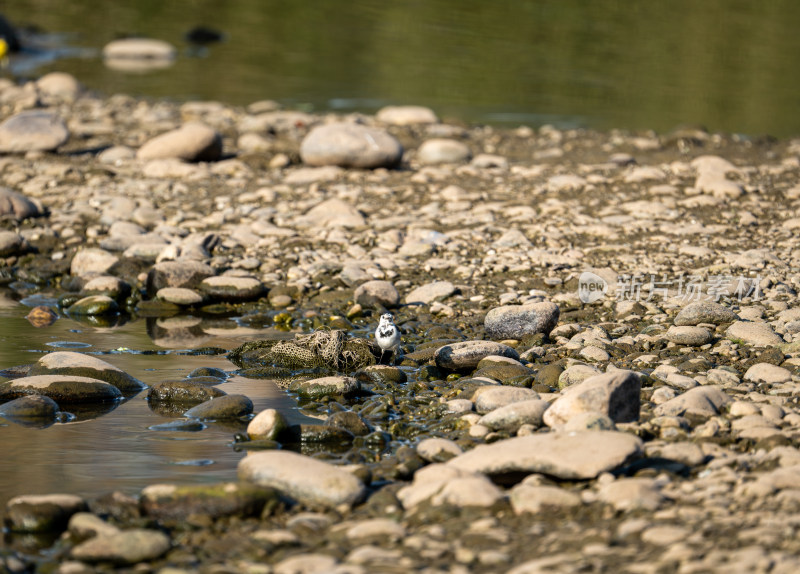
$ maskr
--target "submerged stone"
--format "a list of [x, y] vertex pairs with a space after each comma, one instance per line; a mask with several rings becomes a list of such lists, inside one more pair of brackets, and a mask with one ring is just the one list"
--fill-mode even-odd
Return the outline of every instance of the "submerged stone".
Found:
[[37, 394], [47, 396], [59, 403], [101, 402], [108, 401], [115, 401], [122, 398], [122, 394], [118, 388], [106, 382], [97, 379], [73, 375], [37, 375], [35, 376], [28, 376], [0, 384], [0, 400], [8, 400], [18, 398], [26, 395]]
[[32, 366], [28, 374], [32, 376], [37, 375], [74, 375], [96, 379], [110, 383], [124, 393], [132, 393], [144, 389], [147, 385], [111, 364], [96, 357], [82, 353], [66, 351], [59, 351], [44, 355]]

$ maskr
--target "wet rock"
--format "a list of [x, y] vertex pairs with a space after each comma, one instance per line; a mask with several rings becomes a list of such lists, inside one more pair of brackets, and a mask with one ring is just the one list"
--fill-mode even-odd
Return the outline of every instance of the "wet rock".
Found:
[[119, 306], [115, 300], [105, 295], [95, 295], [91, 296], [83, 297], [68, 307], [67, 312], [72, 315], [81, 316], [95, 316], [114, 315], [119, 313]]
[[526, 481], [514, 486], [509, 493], [509, 498], [515, 514], [531, 513], [536, 514], [550, 509], [555, 510], [565, 510], [583, 505], [579, 495], [564, 488], [538, 484], [532, 484]]
[[560, 312], [557, 304], [549, 302], [541, 302], [524, 305], [513, 305], [498, 307], [490, 310], [485, 317], [484, 324], [487, 335], [493, 339], [515, 339], [519, 340], [528, 335], [539, 333], [548, 334], [557, 325]]
[[266, 409], [256, 415], [250, 422], [247, 427], [247, 434], [251, 440], [278, 440], [279, 436], [286, 431], [289, 427], [288, 423], [283, 415], [278, 411], [274, 409]]
[[214, 270], [209, 266], [198, 261], [183, 260], [179, 261], [164, 261], [155, 264], [147, 274], [147, 295], [154, 296], [161, 289], [167, 287], [177, 287], [197, 290], [204, 279], [215, 275]]
[[199, 286], [199, 290], [210, 299], [214, 300], [230, 302], [239, 302], [253, 300], [258, 298], [266, 291], [263, 285], [258, 279], [247, 277], [215, 276], [204, 279]]
[[208, 126], [197, 122], [190, 122], [177, 129], [164, 133], [146, 142], [138, 151], [136, 157], [141, 160], [166, 159], [172, 158], [187, 161], [215, 161], [220, 159], [222, 151], [222, 140], [220, 134]]
[[398, 291], [390, 281], [374, 280], [362, 284], [355, 290], [354, 297], [356, 302], [365, 307], [377, 307], [394, 308], [399, 304], [400, 298]]
[[790, 382], [792, 377], [791, 372], [787, 369], [767, 363], [758, 363], [751, 366], [746, 372], [744, 376], [744, 380], [756, 382], [763, 382], [771, 384], [778, 384]]
[[584, 431], [586, 432], [537, 434], [508, 439], [485, 445], [481, 445], [449, 461], [447, 465], [460, 469], [498, 477], [518, 473], [539, 473], [565, 480], [584, 480], [594, 478], [602, 472], [610, 471], [642, 453], [642, 440], [630, 434], [612, 431]]
[[397, 496], [405, 509], [413, 509], [419, 506], [424, 508], [430, 505], [435, 506], [474, 507], [490, 507], [504, 499], [504, 493], [485, 476], [474, 472], [450, 465], [461, 457], [457, 457], [445, 464], [432, 464], [417, 471], [411, 485], [403, 487], [398, 491]]
[[125, 38], [112, 41], [105, 45], [102, 52], [105, 59], [114, 60], [142, 59], [145, 60], [165, 60], [170, 61], [176, 58], [177, 52], [175, 48], [170, 44], [161, 40], [145, 38]]
[[96, 295], [105, 295], [119, 302], [123, 301], [130, 296], [132, 290], [130, 284], [116, 277], [104, 275], [90, 278], [84, 285], [81, 291], [81, 295], [85, 296]]
[[472, 399], [475, 405], [476, 411], [480, 414], [486, 414], [502, 407], [523, 401], [527, 401], [539, 398], [539, 394], [530, 389], [517, 387], [505, 386], [495, 386], [491, 385], [478, 388], [474, 393]]
[[352, 377], [342, 376], [330, 376], [304, 381], [300, 381], [292, 384], [290, 388], [297, 393], [301, 397], [311, 399], [316, 399], [329, 396], [347, 396], [357, 392], [360, 388], [360, 384], [358, 380]]
[[29, 372], [29, 376], [40, 375], [62, 375], [88, 377], [110, 383], [124, 393], [136, 392], [147, 387], [144, 383], [111, 364], [96, 357], [81, 353], [65, 351], [59, 351], [44, 355], [32, 366]]
[[461, 447], [454, 441], [442, 438], [427, 438], [420, 441], [416, 448], [418, 455], [424, 460], [428, 462], [445, 462], [450, 459], [463, 453]]
[[407, 376], [404, 371], [397, 367], [386, 365], [370, 365], [353, 374], [353, 377], [362, 382], [375, 384], [396, 385], [407, 383]]
[[514, 349], [503, 344], [490, 341], [465, 341], [442, 346], [436, 350], [434, 357], [437, 367], [453, 370], [460, 370], [474, 368], [484, 358], [491, 355], [499, 355], [519, 360], [519, 355]]
[[9, 530], [16, 532], [59, 532], [65, 530], [71, 516], [76, 513], [87, 510], [86, 502], [80, 497], [68, 494], [49, 494], [47, 495], [26, 495], [14, 497], [7, 502], [4, 521]]
[[189, 306], [204, 304], [205, 299], [203, 295], [197, 291], [193, 289], [174, 287], [165, 287], [157, 291], [156, 298], [171, 303], [182, 306]]
[[[537, 428], [543, 425], [543, 416], [551, 404], [544, 400], [537, 398], [514, 402], [490, 411], [477, 422], [493, 431], [504, 430], [514, 433], [524, 424], [531, 425]], [[481, 412], [480, 406], [477, 412]]]
[[354, 435], [349, 430], [336, 426], [313, 424], [304, 424], [290, 427], [292, 438], [292, 442], [300, 442], [306, 444], [320, 444], [341, 445], [353, 443]]
[[337, 123], [313, 128], [303, 141], [300, 148], [300, 155], [305, 164], [315, 166], [336, 165], [336, 166], [368, 169], [382, 167], [392, 167], [399, 163], [402, 157], [403, 149], [399, 142], [384, 130], [355, 124]]
[[92, 275], [100, 275], [107, 274], [112, 267], [119, 261], [118, 257], [107, 251], [96, 248], [88, 248], [80, 250], [76, 253], [72, 260], [70, 268], [70, 274], [81, 277]]
[[417, 158], [420, 163], [427, 164], [462, 163], [468, 161], [472, 155], [469, 147], [465, 144], [456, 140], [440, 138], [434, 138], [426, 141], [420, 146], [417, 152]]
[[630, 422], [638, 420], [640, 408], [641, 381], [638, 375], [630, 371], [615, 371], [591, 377], [578, 384], [566, 388], [544, 415], [544, 423], [553, 428], [567, 423], [572, 418], [580, 413], [592, 412], [604, 414], [616, 422]]
[[115, 386], [103, 381], [87, 377], [68, 375], [38, 375], [22, 377], [5, 383], [0, 383], [0, 400], [9, 400], [32, 394], [37, 394], [49, 397], [58, 403], [73, 403], [115, 401], [122, 397], [122, 393]]
[[405, 298], [406, 303], [411, 304], [419, 303], [428, 305], [436, 301], [445, 299], [455, 293], [456, 289], [454, 285], [448, 281], [435, 281], [416, 288], [407, 294]]
[[344, 429], [356, 436], [367, 436], [371, 431], [369, 425], [356, 413], [352, 411], [339, 411], [330, 415], [325, 422], [325, 425]]
[[147, 400], [156, 403], [166, 403], [184, 405], [197, 405], [215, 398], [221, 397], [227, 394], [220, 389], [204, 384], [187, 380], [185, 381], [164, 381], [154, 384], [148, 389]]
[[167, 552], [171, 546], [170, 538], [160, 531], [145, 529], [133, 529], [122, 531], [116, 534], [96, 537], [79, 544], [72, 548], [70, 556], [75, 559], [90, 563], [103, 562], [109, 562], [119, 565], [132, 565], [158, 558]]
[[738, 316], [730, 309], [718, 303], [707, 301], [702, 301], [689, 304], [682, 309], [674, 319], [674, 325], [679, 326], [694, 326], [702, 323], [719, 324], [732, 322], [737, 320]]
[[278, 494], [274, 490], [245, 483], [221, 483], [206, 485], [181, 485], [159, 484], [146, 487], [141, 492], [140, 503], [145, 515], [157, 520], [184, 521], [195, 516], [207, 516], [213, 519], [229, 516], [247, 517], [260, 515], [265, 505], [276, 502]]
[[33, 419], [54, 420], [59, 410], [58, 404], [52, 399], [46, 396], [40, 395], [28, 395], [10, 401], [0, 405], [0, 417], [13, 421], [23, 421]]
[[712, 341], [712, 335], [708, 330], [702, 327], [692, 326], [672, 326], [666, 331], [665, 338], [669, 341], [680, 345], [693, 346], [702, 346]]
[[19, 221], [32, 217], [38, 217], [42, 215], [43, 211], [39, 204], [22, 194], [5, 187], [0, 186], [0, 217], [5, 218], [10, 218]]
[[314, 507], [336, 508], [341, 506], [350, 507], [362, 500], [366, 494], [364, 484], [355, 476], [335, 466], [313, 458], [288, 451], [271, 451], [250, 454], [238, 464], [238, 475], [241, 480], [276, 489], [301, 503]]
[[680, 395], [659, 405], [654, 409], [654, 413], [659, 416], [682, 416], [691, 415], [701, 417], [709, 417], [719, 414], [722, 408], [731, 403], [731, 398], [717, 387], [709, 386], [702, 386], [691, 389]]
[[58, 318], [58, 315], [49, 307], [40, 305], [32, 308], [30, 312], [25, 317], [33, 327], [39, 328], [51, 326]]
[[774, 345], [779, 345], [784, 342], [782, 338], [773, 331], [769, 324], [760, 322], [736, 321], [730, 325], [726, 331], [726, 337], [734, 341], [740, 341], [753, 346], [760, 347]]
[[43, 110], [32, 110], [19, 113], [0, 123], [0, 153], [21, 153], [33, 151], [52, 151], [65, 143], [69, 138], [69, 132], [65, 123], [57, 114]]
[[253, 403], [247, 396], [237, 394], [213, 398], [190, 409], [184, 413], [185, 416], [205, 420], [214, 420], [237, 419], [248, 415], [253, 412]]
[[478, 365], [478, 369], [471, 375], [474, 377], [486, 377], [494, 379], [501, 382], [524, 377], [533, 377], [534, 373], [532, 369], [528, 368], [516, 361], [505, 357], [501, 357], [505, 361], [493, 361], [494, 357], [490, 356], [482, 360]]
[[404, 125], [427, 124], [437, 123], [438, 119], [435, 113], [429, 108], [421, 106], [408, 105], [404, 106], [387, 106], [379, 110], [376, 114], [376, 120], [393, 125]]

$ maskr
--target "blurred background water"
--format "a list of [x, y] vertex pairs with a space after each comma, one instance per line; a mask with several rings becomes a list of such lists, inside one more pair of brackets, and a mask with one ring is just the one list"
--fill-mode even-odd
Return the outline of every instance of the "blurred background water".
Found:
[[[371, 112], [387, 104], [419, 104], [433, 107], [441, 117], [482, 123], [537, 126], [546, 123], [564, 127], [669, 131], [682, 125], [703, 126], [711, 130], [752, 135], [792, 136], [800, 134], [799, 94], [800, 1], [753, 2], [749, 0], [655, 0], [648, 2], [628, 0], [449, 1], [445, 0], [296, 2], [285, 0], [12, 0], [0, 3], [0, 10], [14, 25], [34, 31], [45, 50], [17, 61], [10, 70], [19, 76], [37, 77], [51, 70], [69, 71], [90, 88], [106, 94], [120, 93], [177, 99], [209, 99], [240, 105], [271, 98], [287, 106], [326, 110]], [[173, 67], [144, 74], [127, 74], [104, 67], [99, 52], [108, 41], [133, 34], [168, 40], [181, 52]], [[199, 25], [223, 32], [224, 41], [201, 48], [186, 43], [185, 34]]]

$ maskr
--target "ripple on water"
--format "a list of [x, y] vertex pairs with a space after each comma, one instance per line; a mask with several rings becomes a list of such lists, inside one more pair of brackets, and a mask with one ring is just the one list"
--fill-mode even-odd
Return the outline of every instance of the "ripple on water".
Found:
[[199, 467], [204, 466], [209, 466], [215, 464], [215, 460], [205, 459], [196, 459], [192, 460], [176, 461], [171, 461], [170, 464], [180, 466], [195, 466]]
[[70, 349], [87, 348], [92, 346], [91, 344], [83, 342], [71, 341], [53, 341], [51, 342], [47, 342], [46, 345], [52, 347], [63, 349]]

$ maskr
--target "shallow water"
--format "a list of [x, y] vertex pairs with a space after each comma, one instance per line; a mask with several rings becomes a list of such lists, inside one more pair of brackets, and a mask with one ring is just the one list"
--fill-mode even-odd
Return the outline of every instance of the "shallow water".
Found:
[[[158, 431], [150, 427], [177, 419], [160, 415], [149, 409], [145, 391], [121, 403], [105, 414], [91, 418], [68, 423], [58, 423], [46, 428], [33, 428], [0, 422], [0, 505], [15, 495], [60, 492], [94, 496], [117, 490], [136, 495], [145, 485], [161, 482], [192, 484], [236, 480], [236, 466], [244, 454], [232, 449], [233, 435], [245, 429], [245, 424], [208, 423], [200, 432]], [[94, 327], [62, 316], [51, 327], [35, 328], [24, 317], [30, 308], [5, 296], [0, 299], [0, 368], [32, 363], [45, 353], [57, 350], [71, 350], [94, 354], [148, 384], [171, 378], [180, 378], [199, 367], [216, 367], [230, 372], [237, 368], [223, 356], [191, 355], [186, 350], [203, 346], [231, 349], [250, 339], [259, 338], [258, 333], [231, 328], [229, 335], [220, 334], [213, 327], [209, 336], [182, 340], [196, 343], [180, 348], [167, 348], [153, 341], [144, 320], [129, 322], [117, 327]], [[230, 394], [244, 393], [253, 401], [256, 412], [268, 408], [278, 409], [293, 423], [316, 422], [299, 411], [294, 400], [272, 382], [234, 376], [218, 387]], [[265, 329], [260, 335], [271, 336], [275, 333]], [[67, 411], [75, 410], [65, 405]]]
[[[22, 77], [35, 77], [52, 70], [70, 71], [93, 90], [156, 97], [217, 100], [242, 105], [269, 98], [290, 106], [370, 112], [386, 104], [419, 104], [433, 107], [441, 116], [476, 122], [634, 129], [670, 130], [680, 125], [703, 125], [713, 131], [759, 135], [790, 136], [800, 134], [797, 100], [800, 84], [795, 60], [800, 52], [800, 3], [790, 0], [763, 3], [739, 0], [648, 2], [617, 0], [460, 1], [434, 0], [388, 3], [377, 0], [332, 0], [326, 3], [196, 0], [149, 2], [129, 0], [14, 0], [2, 3], [2, 12], [16, 25], [38, 28], [35, 40], [43, 49], [14, 58], [8, 71]], [[129, 74], [104, 66], [99, 52], [108, 41], [124, 35], [144, 35], [166, 40], [179, 48], [180, 56], [172, 67], [147, 73]], [[183, 36], [199, 24], [224, 33], [225, 41], [202, 48], [189, 46]]]

